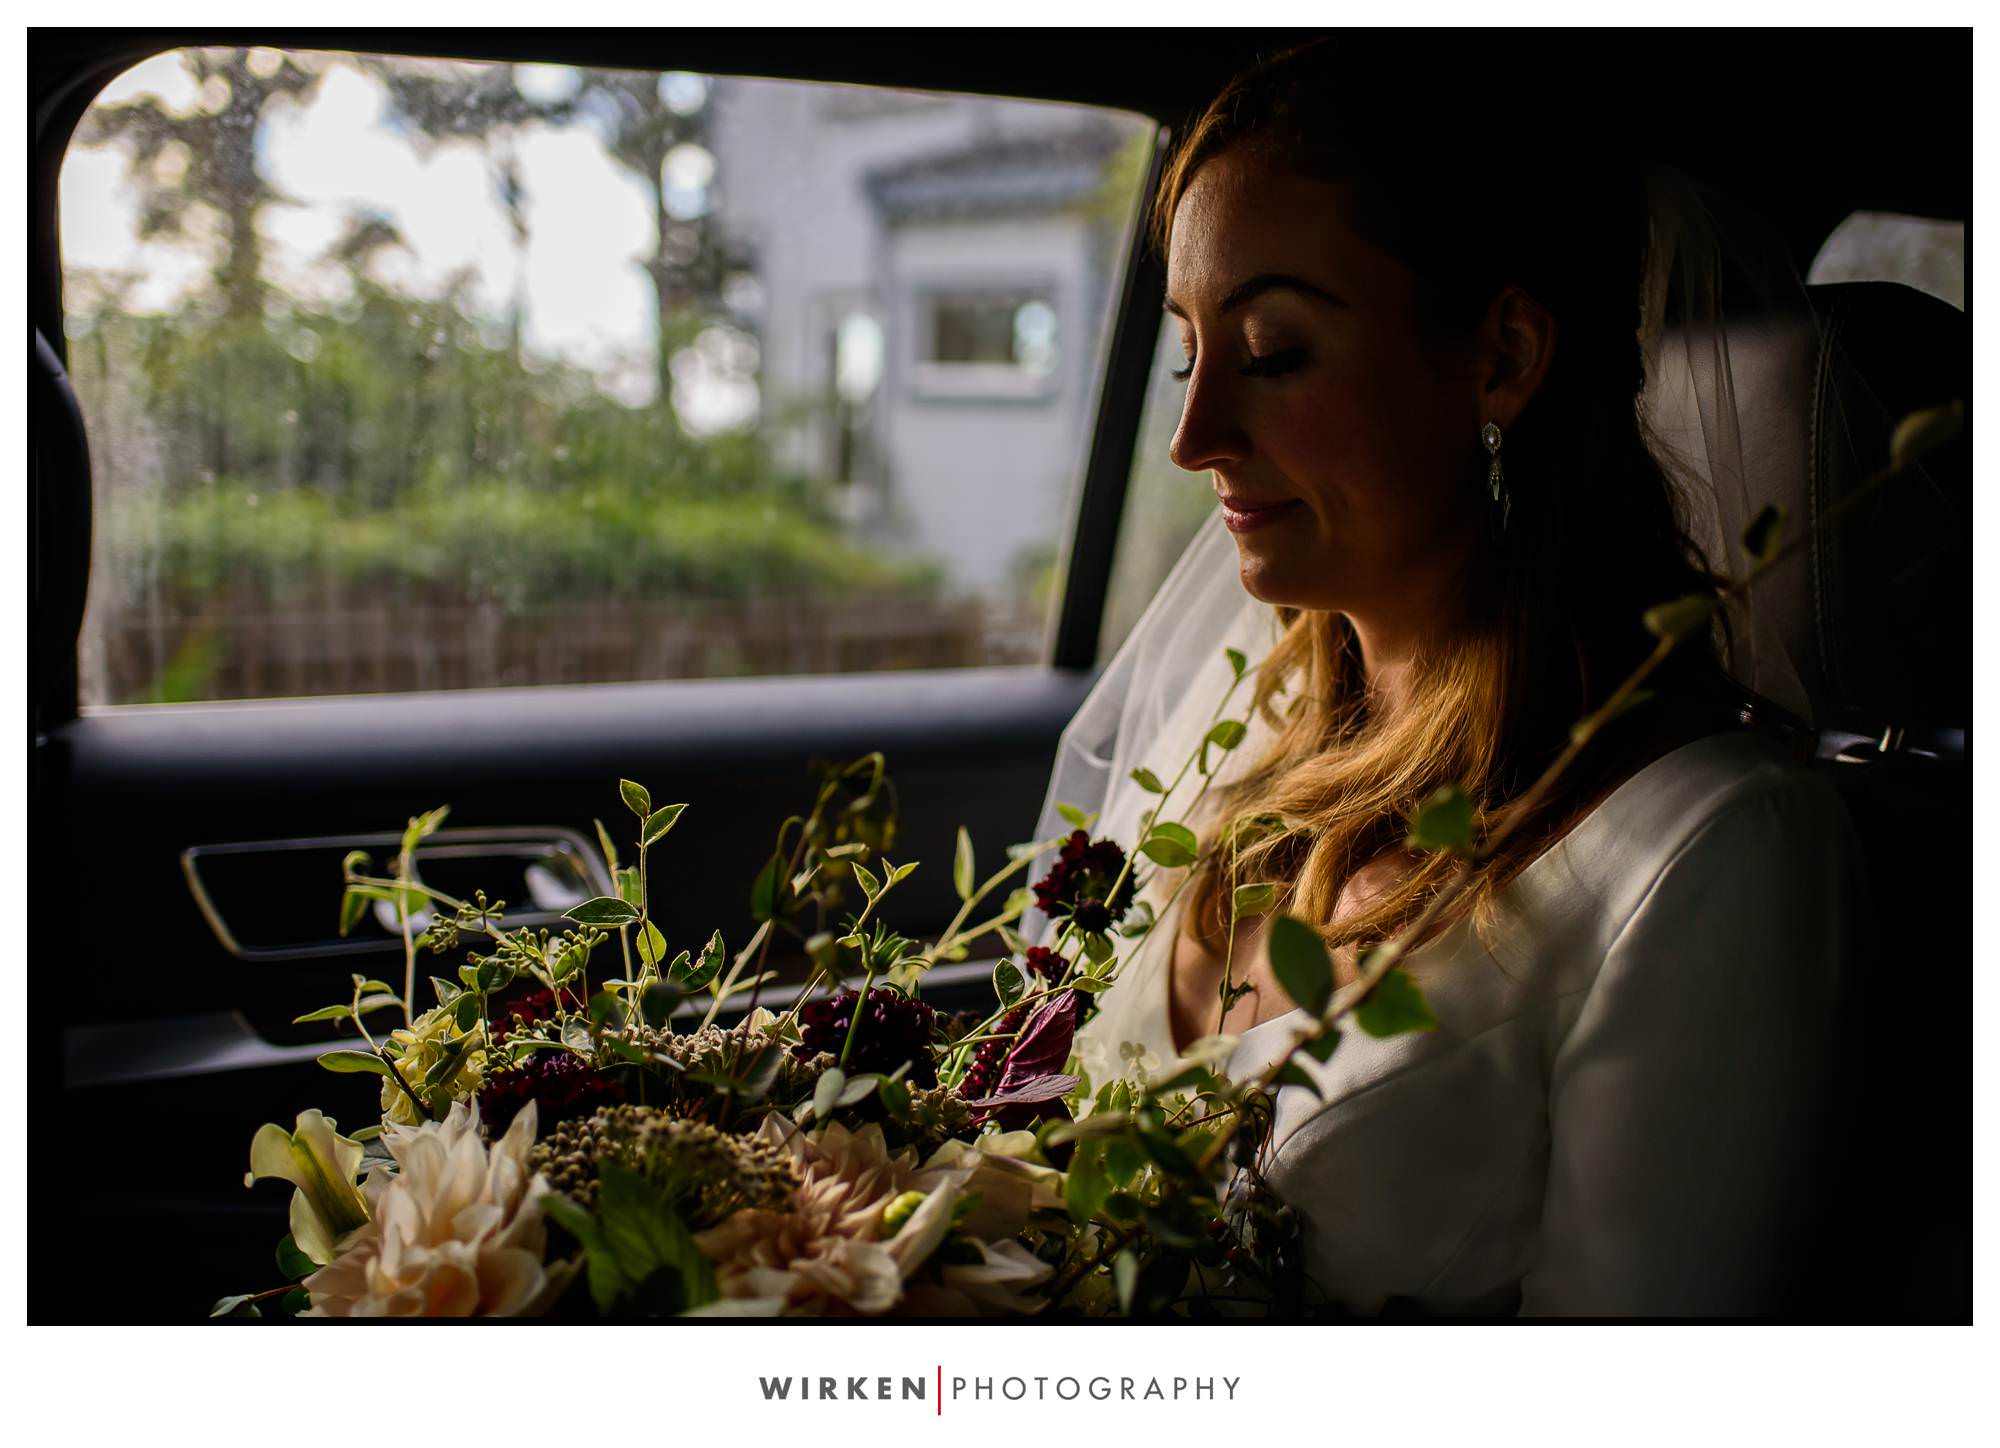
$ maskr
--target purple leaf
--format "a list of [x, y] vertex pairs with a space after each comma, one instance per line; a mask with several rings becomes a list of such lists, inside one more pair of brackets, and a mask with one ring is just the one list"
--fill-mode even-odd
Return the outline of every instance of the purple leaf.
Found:
[[1045, 999], [1029, 1015], [1005, 1063], [995, 1094], [1001, 1096], [1028, 1082], [1060, 1071], [1068, 1061], [1080, 1011], [1080, 997], [1075, 990], [1065, 990]]
[[1061, 1099], [1078, 1084], [1079, 1078], [1073, 1075], [1049, 1074], [1038, 1078], [1009, 1090], [1005, 1090], [965, 1103], [975, 1110], [995, 1109], [1003, 1106], [1032, 1104]]

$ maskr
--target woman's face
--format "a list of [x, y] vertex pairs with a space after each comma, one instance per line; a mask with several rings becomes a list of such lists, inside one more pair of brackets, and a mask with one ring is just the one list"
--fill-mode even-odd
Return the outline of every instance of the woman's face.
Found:
[[1420, 283], [1409, 267], [1353, 231], [1345, 218], [1351, 188], [1282, 173], [1238, 147], [1201, 165], [1175, 211], [1168, 257], [1167, 305], [1178, 324], [1187, 364], [1187, 392], [1170, 456], [1184, 470], [1209, 472], [1238, 547], [1242, 584], [1253, 596], [1278, 606], [1346, 612], [1363, 628], [1399, 633], [1425, 629], [1460, 596], [1486, 526], [1479, 361], [1470, 339], [1447, 338], [1420, 320]]

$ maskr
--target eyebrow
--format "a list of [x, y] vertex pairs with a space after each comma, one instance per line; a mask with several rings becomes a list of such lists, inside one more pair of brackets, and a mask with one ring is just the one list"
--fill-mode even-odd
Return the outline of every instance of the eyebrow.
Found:
[[[1298, 276], [1282, 273], [1260, 273], [1237, 285], [1219, 303], [1218, 312], [1226, 314], [1267, 292], [1275, 290], [1290, 290], [1336, 306], [1346, 305], [1338, 296]], [[1164, 303], [1166, 311], [1185, 321], [1188, 314], [1170, 296]]]

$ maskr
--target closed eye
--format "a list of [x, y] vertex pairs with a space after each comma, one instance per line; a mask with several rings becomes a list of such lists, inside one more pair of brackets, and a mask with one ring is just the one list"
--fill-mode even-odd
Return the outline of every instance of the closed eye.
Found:
[[[1241, 375], [1266, 378], [1284, 375], [1299, 369], [1306, 360], [1306, 348], [1296, 347], [1253, 358], [1239, 370]], [[1193, 363], [1191, 358], [1187, 365], [1170, 373], [1174, 380], [1183, 382], [1191, 378]]]

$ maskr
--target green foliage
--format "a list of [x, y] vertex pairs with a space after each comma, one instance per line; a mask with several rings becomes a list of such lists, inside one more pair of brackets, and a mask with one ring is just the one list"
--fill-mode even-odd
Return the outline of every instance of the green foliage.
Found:
[[1469, 795], [1456, 785], [1439, 789], [1428, 798], [1413, 819], [1407, 838], [1408, 845], [1413, 849], [1448, 850], [1465, 853], [1473, 848], [1472, 828], [1474, 805]]
[[1404, 970], [1397, 968], [1388, 971], [1353, 1012], [1356, 1023], [1368, 1034], [1378, 1037], [1387, 1037], [1408, 1032], [1435, 1030], [1439, 1025], [1421, 991]]
[[642, 1176], [608, 1160], [599, 1166], [599, 1206], [595, 1214], [562, 1196], [550, 1196], [545, 1203], [548, 1214], [586, 1248], [589, 1289], [599, 1310], [608, 1315], [669, 1316], [705, 1305], [717, 1297], [712, 1265], [700, 1252], [679, 1213], [666, 1195]]
[[1334, 986], [1332, 965], [1324, 941], [1310, 926], [1289, 916], [1279, 915], [1270, 924], [1267, 947], [1273, 971], [1289, 998], [1298, 1006], [1316, 1015], [1322, 1014], [1330, 1001]]

